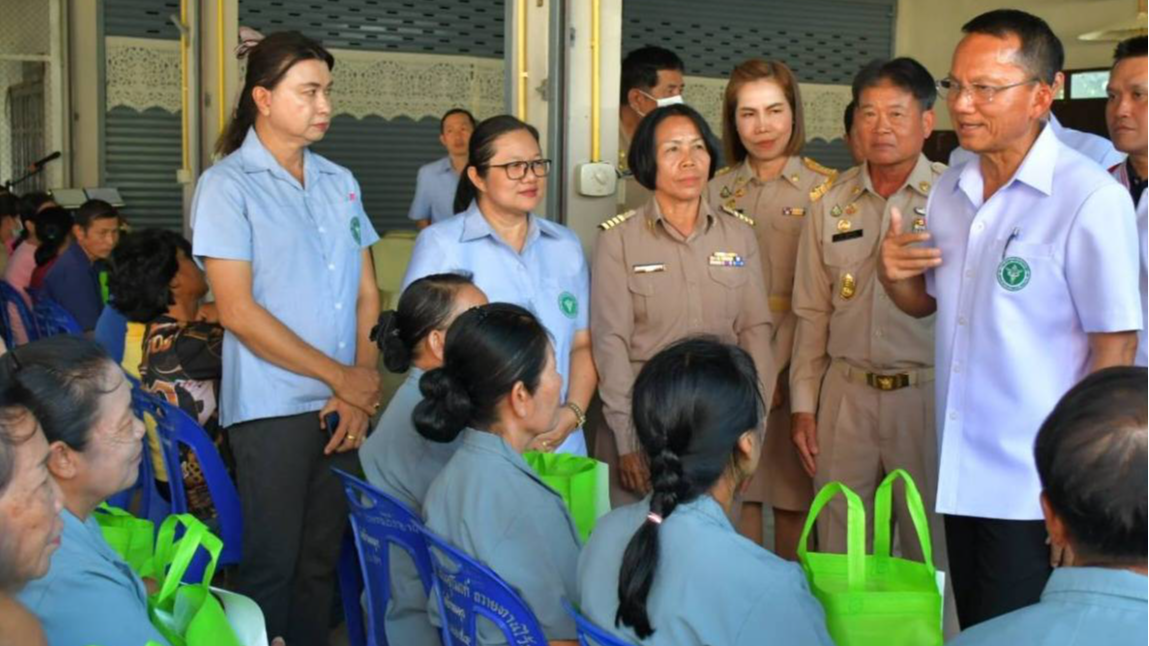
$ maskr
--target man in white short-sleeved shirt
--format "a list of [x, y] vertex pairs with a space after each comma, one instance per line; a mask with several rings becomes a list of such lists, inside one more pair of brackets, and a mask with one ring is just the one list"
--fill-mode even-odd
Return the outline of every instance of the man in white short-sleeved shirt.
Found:
[[1033, 441], [1041, 424], [1061, 396], [1087, 374], [1104, 367], [1131, 363], [1141, 322], [1136, 235], [1130, 198], [1099, 165], [1063, 144], [1043, 120], [1051, 102], [1062, 45], [1043, 20], [1018, 10], [986, 12], [965, 25], [948, 76], [939, 82], [962, 146], [979, 154], [979, 160], [950, 168], [933, 187], [925, 219], [928, 232], [901, 233], [900, 216], [882, 244], [881, 279], [893, 301], [906, 312], [921, 317], [936, 311], [937, 420], [941, 450], [936, 510], [945, 516], [951, 575], [962, 628], [1036, 602], [1061, 554], [1049, 551], [1038, 498], [1040, 486], [1032, 455]]
[[1149, 365], [1149, 341], [1146, 329], [1149, 325], [1149, 315], [1146, 308], [1149, 303], [1149, 246], [1149, 198], [1146, 194], [1146, 179], [1149, 175], [1149, 110], [1147, 106], [1147, 93], [1149, 89], [1149, 75], [1147, 71], [1147, 37], [1143, 35], [1122, 41], [1115, 50], [1114, 61], [1107, 87], [1106, 115], [1108, 128], [1115, 147], [1128, 155], [1128, 159], [1109, 168], [1114, 178], [1128, 190], [1136, 209], [1137, 230], [1140, 247], [1140, 292], [1142, 303], [1143, 325], [1139, 336], [1135, 364], [1141, 366]]

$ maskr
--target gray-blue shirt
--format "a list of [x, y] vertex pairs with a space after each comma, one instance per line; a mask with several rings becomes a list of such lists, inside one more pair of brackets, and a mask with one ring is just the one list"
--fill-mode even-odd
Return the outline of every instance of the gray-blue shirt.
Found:
[[42, 578], [32, 581], [19, 593], [18, 598], [40, 620], [50, 646], [142, 646], [151, 640], [164, 645], [168, 643], [151, 623], [148, 614], [146, 590], [141, 580], [107, 543], [95, 518], [82, 521], [65, 508], [61, 513], [63, 528], [60, 547], [52, 556], [48, 573]]
[[[767, 646], [773, 644], [792, 646], [815, 645], [834, 646], [826, 628], [823, 610], [811, 593], [802, 570], [737, 534], [719, 504], [707, 494], [677, 507], [659, 527], [660, 557], [646, 606], [655, 632], [646, 642], [663, 646], [739, 645]], [[578, 569], [579, 606], [585, 617], [624, 640], [640, 642], [629, 627], [615, 628], [615, 619], [618, 608], [618, 583], [623, 555], [633, 535], [646, 520], [650, 498], [615, 510], [600, 519], [580, 557]]]
[[415, 194], [407, 216], [411, 221], [430, 220], [432, 224], [440, 222], [454, 215], [454, 200], [460, 176], [453, 170], [449, 156], [421, 166], [417, 174]]
[[[362, 251], [379, 239], [363, 208], [360, 188], [350, 171], [305, 148], [303, 185], [278, 163], [251, 128], [240, 148], [204, 172], [199, 180], [192, 205], [193, 250], [196, 257], [246, 261], [252, 265], [252, 298], [304, 341], [343, 365], [355, 362], [357, 335], [356, 309], [362, 268]], [[228, 331], [224, 337], [220, 421], [224, 427], [250, 420], [287, 416], [320, 410], [333, 393], [325, 383], [264, 361]]]
[[[562, 606], [562, 598], [575, 599], [576, 567], [580, 546], [577, 530], [559, 494], [542, 482], [517, 452], [498, 435], [467, 428], [463, 433], [462, 445], [430, 487], [423, 507], [427, 527], [490, 568], [519, 593], [533, 611], [548, 640], [576, 640], [575, 624]], [[506, 644], [502, 635], [485, 622], [480, 622], [480, 644]], [[438, 613], [433, 599], [429, 605], [433, 622]]]
[[1066, 567], [1055, 569], [1046, 585], [1039, 602], [972, 627], [949, 643], [953, 646], [1038, 646], [1144, 645], [1149, 628], [1149, 577], [1126, 570], [1088, 567]]
[[[422, 398], [418, 384], [424, 372], [414, 366], [403, 383], [394, 395], [372, 434], [360, 449], [359, 456], [368, 480], [383, 491], [399, 499], [417, 513], [421, 513], [427, 490], [461, 444], [461, 437], [450, 443], [439, 443], [423, 438], [413, 426], [412, 412]], [[427, 612], [427, 596], [412, 559], [403, 549], [392, 547], [389, 551], [389, 566], [392, 596], [384, 621], [389, 643], [416, 646], [438, 646], [440, 638], [436, 629], [431, 625]]]

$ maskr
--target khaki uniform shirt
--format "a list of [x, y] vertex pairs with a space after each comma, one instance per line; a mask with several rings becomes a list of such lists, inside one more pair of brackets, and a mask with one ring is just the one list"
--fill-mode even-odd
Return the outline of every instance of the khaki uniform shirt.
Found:
[[635, 179], [628, 166], [628, 156], [630, 144], [630, 140], [625, 134], [620, 123], [618, 149], [619, 153], [618, 166], [619, 177], [617, 185], [617, 203], [621, 211], [636, 210], [642, 207], [650, 199], [652, 194]]
[[779, 370], [789, 363], [794, 336], [795, 320], [791, 312], [791, 302], [796, 254], [800, 235], [812, 202], [817, 200], [835, 180], [837, 172], [823, 167], [809, 159], [794, 156], [789, 158], [779, 177], [765, 182], [758, 179], [748, 160], [739, 165], [722, 169], [708, 185], [708, 199], [716, 209], [723, 207], [739, 211], [756, 221], [755, 233], [763, 259], [764, 283], [768, 287], [769, 303], [776, 324], [772, 348]]
[[662, 348], [685, 337], [703, 334], [743, 347], [755, 361], [766, 395], [772, 392], [778, 371], [769, 349], [773, 323], [765, 297], [758, 248], [748, 223], [740, 216], [714, 212], [703, 199], [695, 229], [688, 238], [663, 219], [656, 201], [652, 198], [641, 210], [616, 216], [602, 224], [591, 272], [591, 327], [594, 357], [600, 377], [599, 388], [606, 420], [616, 438], [619, 456], [639, 450], [631, 420], [631, 387], [641, 367]]
[[919, 217], [923, 226], [928, 193], [946, 167], [921, 155], [904, 186], [885, 200], [874, 191], [866, 164], [849, 169], [811, 210], [799, 250], [793, 300], [797, 326], [790, 377], [792, 412], [816, 413], [822, 380], [832, 360], [842, 360], [864, 371], [884, 371], [927, 368], [934, 366], [933, 315], [919, 320], [904, 313], [888, 298], [876, 275], [881, 241], [889, 226], [890, 208], [897, 206], [903, 215], [903, 229], [909, 232]]

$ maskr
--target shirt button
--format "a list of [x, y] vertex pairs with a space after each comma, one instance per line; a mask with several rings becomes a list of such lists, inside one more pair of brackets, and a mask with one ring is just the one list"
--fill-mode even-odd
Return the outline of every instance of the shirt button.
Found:
[[955, 363], [953, 367], [953, 372], [956, 373], [960, 373], [961, 371], [961, 365], [957, 363]]
[[982, 232], [985, 228], [985, 224], [982, 222], [978, 222], [974, 224], [973, 229], [975, 233], [979, 233]]
[[883, 330], [879, 329], [874, 332], [875, 337], [880, 338], [884, 336]]
[[967, 270], [965, 273], [966, 278], [971, 278], [971, 280], [974, 276], [974, 271], [972, 270]]
[[344, 349], [346, 347], [346, 343], [344, 342], [340, 342], [339, 341], [338, 346], [340, 349]]
[[323, 227], [319, 227], [318, 230], [319, 233], [325, 233], [326, 229]]
[[342, 303], [336, 303], [335, 305], [335, 309], [340, 310], [342, 309]]
[[955, 420], [955, 422], [958, 418], [958, 413], [955, 411], [951, 411], [948, 416], [950, 420]]
[[963, 316], [958, 318], [958, 322], [959, 326], [963, 326], [966, 325], [967, 319]]
[[335, 264], [332, 263], [328, 265], [328, 269], [331, 271], [334, 271], [335, 269]]

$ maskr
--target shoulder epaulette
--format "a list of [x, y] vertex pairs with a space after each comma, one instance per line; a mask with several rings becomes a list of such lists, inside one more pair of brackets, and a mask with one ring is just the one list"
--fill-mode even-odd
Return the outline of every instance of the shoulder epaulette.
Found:
[[803, 164], [809, 169], [820, 174], [830, 176], [836, 176], [837, 171], [823, 166], [811, 158], [803, 157]]
[[756, 226], [755, 220], [741, 212], [728, 206], [724, 205], [720, 209], [728, 214], [738, 219], [752, 227]]
[[726, 166], [716, 171], [715, 175], [716, 177], [721, 176], [730, 172], [735, 168], [731, 166]]
[[636, 214], [638, 212], [632, 209], [612, 217], [598, 225], [598, 228], [603, 231], [608, 230], [624, 222]]
[[945, 163], [941, 162], [931, 162], [931, 168], [933, 172], [940, 175], [946, 171], [948, 167]]
[[811, 190], [809, 194], [810, 200], [812, 202], [817, 202], [830, 188], [838, 178], [838, 171], [830, 169], [824, 169], [829, 170], [828, 177], [820, 184]]

